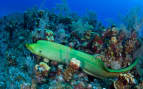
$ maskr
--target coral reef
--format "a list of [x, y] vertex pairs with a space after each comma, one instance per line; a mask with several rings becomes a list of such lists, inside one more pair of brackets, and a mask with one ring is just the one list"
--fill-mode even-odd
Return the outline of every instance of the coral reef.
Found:
[[67, 81], [71, 80], [73, 74], [79, 69], [80, 65], [80, 61], [74, 58], [72, 58], [69, 65], [64, 72], [64, 79]]
[[[136, 23], [127, 21], [125, 23], [126, 27], [124, 28], [113, 25], [105, 28], [102, 24], [98, 21], [95, 13], [90, 12], [85, 16], [78, 16], [77, 14], [70, 12], [66, 2], [57, 5], [56, 11], [48, 10], [40, 10], [37, 8], [33, 8], [22, 13], [17, 13], [6, 16], [0, 18], [0, 54], [1, 63], [0, 68], [0, 89], [109, 89], [113, 83], [115, 89], [142, 89], [142, 81], [143, 77], [142, 68], [143, 61], [142, 43], [143, 39], [139, 33], [142, 26], [142, 20], [137, 18], [136, 19]], [[30, 52], [26, 49], [25, 44], [36, 43], [39, 40], [43, 40], [58, 43], [64, 45], [62, 49], [63, 53], [60, 59], [64, 59], [65, 63], [61, 63], [42, 56], [35, 55]], [[134, 68], [126, 73], [122, 74], [116, 78], [109, 78], [101, 80], [91, 76], [87, 74], [86, 75], [87, 71], [83, 70], [83, 66], [91, 67], [87, 70], [91, 72], [94, 71], [95, 76], [104, 76], [113, 70], [118, 70], [130, 67], [134, 61], [139, 56], [139, 64]], [[106, 64], [107, 70], [104, 74], [99, 71], [95, 71], [101, 68], [101, 67], [94, 68], [94, 62], [101, 66], [97, 61], [100, 59]], [[90, 59], [91, 56], [86, 56], [78, 54], [72, 54], [70, 60], [66, 61], [65, 62], [66, 58], [70, 57], [69, 53], [71, 49], [78, 50], [78, 52], [89, 54], [92, 55], [93, 59], [92, 61], [86, 61], [86, 59]], [[75, 56], [80, 57], [76, 60], [80, 60], [80, 63], [74, 59], [74, 63], [71, 59], [75, 57]], [[51, 58], [58, 58], [58, 55], [52, 54]], [[64, 51], [64, 46], [69, 46], [68, 50]], [[135, 79], [135, 83], [131, 84], [129, 82]], [[48, 52], [49, 55], [52, 51], [52, 48]], [[49, 46], [49, 48], [54, 46], [44, 45], [45, 47]], [[87, 65], [81, 64], [85, 61]], [[47, 51], [49, 49], [42, 49]], [[83, 60], [82, 62], [82, 58], [86, 58]], [[91, 66], [90, 66], [93, 62], [93, 66]], [[81, 58], [80, 56], [85, 56]]]
[[113, 86], [115, 89], [131, 89], [131, 86], [136, 83], [134, 78], [133, 75], [132, 75], [129, 73], [125, 74], [120, 74], [120, 75], [116, 81], [114, 81]]

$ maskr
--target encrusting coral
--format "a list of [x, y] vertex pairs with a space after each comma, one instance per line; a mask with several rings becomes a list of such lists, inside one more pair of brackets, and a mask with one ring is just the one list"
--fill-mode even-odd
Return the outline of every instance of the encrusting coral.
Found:
[[129, 34], [125, 34], [123, 30], [121, 30], [118, 28], [114, 26], [111, 27], [104, 31], [98, 34], [98, 33], [94, 35], [94, 37], [91, 43], [93, 52], [95, 53], [93, 54], [100, 54], [105, 57], [101, 59], [105, 62], [106, 66], [107, 66], [113, 69], [118, 69], [126, 67], [130, 65], [134, 60], [133, 54], [134, 54], [136, 50], [140, 48], [140, 44], [141, 44], [138, 38], [137, 39], [137, 34], [135, 30], [134, 30]]
[[38, 82], [42, 82], [46, 80], [45, 79], [44, 77], [48, 76], [48, 71], [49, 73], [50, 67], [44, 62], [40, 62], [39, 64], [35, 65], [36, 79], [37, 77]]
[[130, 89], [132, 88], [128, 85], [133, 84], [135, 84], [136, 83], [134, 77], [134, 76], [129, 73], [125, 74], [120, 74], [117, 80], [115, 82], [114, 80], [113, 87], [116, 89]]
[[75, 58], [72, 58], [69, 64], [64, 73], [64, 79], [67, 81], [69, 81], [72, 77], [75, 72], [79, 69], [80, 65], [80, 61]]
[[54, 41], [53, 32], [50, 30], [46, 30], [45, 35], [46, 33], [46, 40], [50, 41]]
[[140, 81], [142, 82], [138, 84], [135, 88], [136, 89], [143, 89], [143, 81]]

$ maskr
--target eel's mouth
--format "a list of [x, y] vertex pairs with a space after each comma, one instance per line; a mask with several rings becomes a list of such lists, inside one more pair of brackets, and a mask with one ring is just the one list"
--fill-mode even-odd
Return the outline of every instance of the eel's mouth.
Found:
[[33, 53], [35, 53], [34, 49], [34, 45], [32, 44], [26, 44], [26, 48]]

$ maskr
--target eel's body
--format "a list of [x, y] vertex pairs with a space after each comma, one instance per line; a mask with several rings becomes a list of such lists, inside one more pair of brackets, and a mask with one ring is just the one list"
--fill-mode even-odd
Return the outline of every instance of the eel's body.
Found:
[[57, 43], [47, 41], [43, 40], [39, 40], [37, 43], [27, 44], [26, 45], [26, 46], [31, 52], [35, 54], [49, 59], [52, 60], [59, 62], [68, 64], [70, 60], [70, 59], [74, 58], [78, 59], [81, 63], [81, 66], [80, 66], [83, 70], [85, 72], [89, 74], [98, 78], [102, 78], [101, 79], [108, 77], [113, 77], [118, 76], [121, 72], [125, 72], [133, 68], [137, 63], [138, 59], [132, 64], [128, 67], [123, 69], [115, 70], [110, 69], [105, 67], [103, 61], [102, 63], [101, 59], [93, 57], [94, 56], [78, 51], [73, 49]]

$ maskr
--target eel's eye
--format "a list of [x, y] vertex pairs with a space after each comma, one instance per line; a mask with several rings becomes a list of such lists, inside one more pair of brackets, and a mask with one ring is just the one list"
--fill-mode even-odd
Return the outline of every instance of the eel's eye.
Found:
[[41, 49], [40, 51], [39, 49], [39, 53], [42, 53]]

